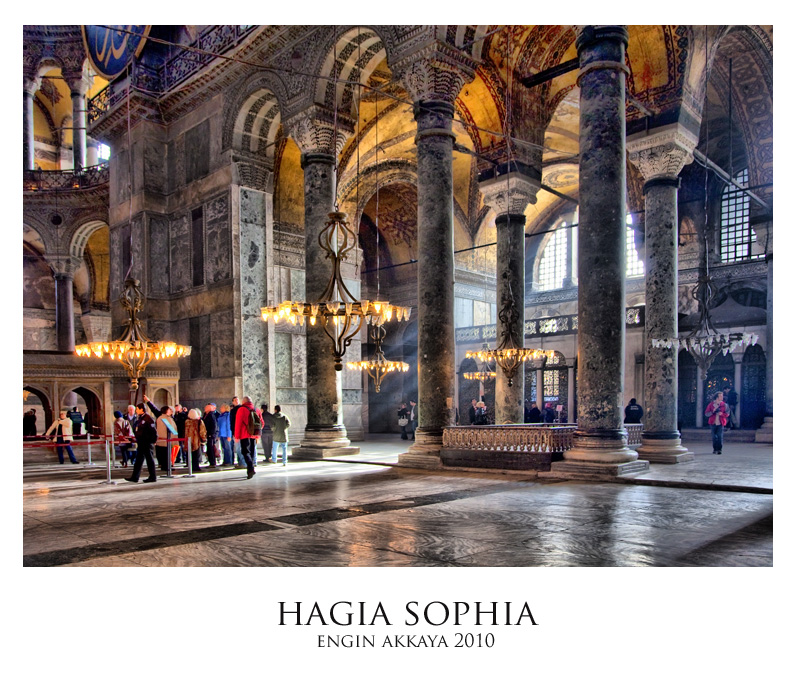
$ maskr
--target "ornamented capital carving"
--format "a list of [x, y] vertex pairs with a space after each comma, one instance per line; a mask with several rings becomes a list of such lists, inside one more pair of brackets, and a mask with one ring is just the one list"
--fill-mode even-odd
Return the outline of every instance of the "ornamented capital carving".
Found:
[[23, 92], [29, 95], [34, 96], [36, 92], [37, 92], [41, 85], [41, 77], [31, 77], [23, 76]]
[[93, 83], [93, 78], [85, 71], [78, 73], [64, 73], [64, 79], [69, 87], [72, 95], [77, 94], [84, 97]]
[[81, 264], [81, 260], [70, 255], [54, 254], [44, 254], [44, 259], [49, 266], [53, 269], [53, 273], [55, 277], [63, 277], [72, 278], [78, 268]]
[[638, 168], [646, 182], [656, 178], [676, 178], [684, 166], [694, 161], [692, 153], [698, 141], [697, 137], [679, 124], [673, 124], [648, 133], [635, 134], [627, 139], [627, 149], [630, 161]]
[[479, 183], [479, 188], [483, 195], [484, 203], [491, 208], [499, 215], [508, 214], [523, 214], [528, 204], [534, 204], [537, 200], [537, 193], [540, 188], [540, 182], [518, 172], [512, 172]]
[[392, 66], [393, 73], [397, 75], [414, 102], [440, 101], [447, 102], [453, 105], [463, 86], [474, 79], [476, 65], [468, 56], [447, 44], [435, 41], [430, 43], [402, 59]]
[[303, 154], [317, 153], [333, 155], [337, 157], [354, 131], [354, 125], [350, 118], [342, 116], [339, 111], [337, 119], [337, 136], [336, 132], [336, 120], [333, 112], [314, 104], [309, 108], [292, 116], [288, 119], [284, 120], [283, 124], [288, 134], [296, 143]]

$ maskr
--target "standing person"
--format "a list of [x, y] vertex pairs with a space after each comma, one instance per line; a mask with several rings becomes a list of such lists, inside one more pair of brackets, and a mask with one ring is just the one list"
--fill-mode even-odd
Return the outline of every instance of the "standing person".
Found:
[[[178, 439], [183, 440], [185, 437], [185, 426], [188, 416], [188, 407], [177, 404], [175, 407], [174, 421], [176, 425], [178, 433]], [[188, 461], [188, 449], [187, 449], [184, 441], [178, 441], [180, 449], [179, 447], [176, 463], [182, 463], [187, 465]]]
[[729, 429], [734, 429], [739, 426], [736, 423], [736, 410], [739, 398], [738, 399], [738, 394], [732, 386], [728, 386], [724, 398], [728, 406], [729, 412], [728, 423]]
[[474, 425], [488, 425], [488, 417], [486, 405], [483, 400], [475, 403], [475, 416]]
[[73, 406], [72, 410], [69, 413], [69, 417], [72, 421], [72, 431], [73, 435], [77, 435], [82, 433], [81, 426], [84, 422], [84, 419], [80, 412], [77, 410], [77, 406]]
[[530, 409], [529, 415], [530, 419], [530, 423], [542, 423], [542, 416], [541, 412], [536, 403], [532, 402], [532, 405]]
[[254, 419], [250, 419], [250, 414], [255, 414], [262, 430], [263, 422], [259, 410], [255, 408], [250, 398], [245, 396], [242, 403], [236, 412], [234, 436], [241, 444], [241, 453], [247, 467], [247, 478], [249, 479], [253, 477], [255, 473], [255, 465], [253, 458], [255, 451], [255, 441], [259, 436], [260, 430], [256, 429], [257, 425]]
[[410, 439], [415, 439], [415, 432], [418, 424], [416, 408], [416, 401], [412, 399], [410, 401], [409, 417], [409, 421], [408, 426], [410, 429]]
[[625, 423], [634, 424], [638, 424], [640, 423], [644, 413], [642, 407], [636, 402], [636, 398], [631, 398], [629, 403], [625, 409]]
[[115, 411], [114, 414], [115, 419], [114, 424], [114, 441], [119, 450], [123, 467], [127, 467], [129, 459], [132, 462], [133, 458], [129, 453], [132, 449], [135, 436], [129, 422], [125, 419], [120, 411]]
[[265, 464], [269, 461], [272, 452], [273, 438], [273, 414], [269, 412], [269, 408], [267, 404], [261, 404], [261, 413], [263, 420], [263, 427], [260, 438]]
[[408, 427], [410, 420], [410, 412], [407, 407], [406, 403], [402, 402], [398, 411], [398, 423], [401, 428], [401, 440], [408, 440]]
[[227, 404], [222, 404], [220, 408], [220, 414], [217, 422], [223, 457], [223, 465], [230, 466], [234, 465], [233, 454], [233, 447], [231, 425], [230, 418], [231, 420], [230, 406]]
[[205, 412], [202, 419], [206, 427], [207, 441], [207, 456], [210, 468], [217, 468], [217, 459], [218, 453], [216, 443], [218, 436], [218, 426], [217, 419], [218, 413], [214, 404], [210, 403], [205, 406]]
[[471, 405], [469, 408], [469, 424], [472, 425], [476, 424], [477, 410], [476, 412], [477, 406], [477, 402], [476, 398], [471, 400]]
[[144, 402], [136, 405], [137, 420], [135, 430], [135, 436], [137, 447], [137, 454], [131, 477], [124, 480], [138, 483], [144, 461], [146, 461], [148, 473], [148, 478], [143, 482], [156, 482], [155, 465], [152, 452], [157, 436], [154, 419], [146, 413]]
[[235, 435], [236, 415], [241, 405], [238, 396], [234, 396], [231, 401], [230, 418], [231, 430], [233, 433], [233, 448], [235, 459], [233, 460], [237, 460], [238, 467], [243, 467], [244, 463], [244, 460], [241, 453], [241, 443]]
[[288, 417], [282, 414], [280, 405], [275, 405], [275, 410], [272, 415], [273, 425], [273, 443], [271, 455], [271, 462], [276, 463], [278, 450], [282, 450], [282, 465], [286, 467], [287, 461], [288, 428], [290, 425], [290, 421]]
[[143, 399], [150, 409], [155, 419], [157, 438], [155, 445], [155, 451], [156, 457], [159, 467], [163, 472], [168, 470], [167, 461], [171, 459], [170, 450], [167, 446], [168, 436], [177, 437], [177, 428], [172, 417], [173, 413], [171, 407], [164, 406], [159, 410], [155, 406], [144, 394]]
[[723, 430], [727, 422], [728, 414], [728, 406], [723, 400], [723, 392], [717, 392], [713, 401], [710, 402], [705, 410], [705, 414], [711, 427], [713, 444], [713, 454], [721, 454], [723, 445]]
[[44, 435], [49, 435], [51, 432], [55, 432], [55, 440], [56, 444], [65, 446], [57, 446], [58, 459], [60, 464], [64, 464], [63, 450], [66, 449], [71, 463], [76, 464], [78, 463], [71, 446], [73, 424], [66, 411], [59, 411], [59, 419], [53, 422]]
[[23, 417], [23, 437], [36, 436], [37, 432], [36, 427], [36, 408], [26, 411]]
[[191, 454], [192, 469], [195, 473], [201, 470], [200, 465], [201, 445], [206, 443], [207, 437], [207, 433], [205, 425], [201, 419], [201, 413], [196, 409], [191, 409], [188, 413], [187, 419], [185, 423], [185, 438], [186, 452]]
[[126, 412], [123, 417], [130, 425], [132, 430], [135, 431], [135, 428], [138, 421], [138, 416], [136, 412], [136, 407], [133, 405], [128, 405]]
[[544, 409], [542, 416], [543, 422], [549, 424], [554, 423], [555, 417], [555, 412], [550, 403], [546, 403]]

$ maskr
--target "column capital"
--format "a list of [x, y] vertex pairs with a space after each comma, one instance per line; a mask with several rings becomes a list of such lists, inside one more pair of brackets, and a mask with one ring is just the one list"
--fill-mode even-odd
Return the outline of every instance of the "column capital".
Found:
[[476, 64], [466, 54], [445, 43], [436, 40], [401, 58], [391, 66], [392, 71], [400, 80], [414, 102], [428, 102], [433, 101], [445, 102], [453, 105], [463, 86], [474, 79]]
[[636, 166], [643, 176], [646, 182], [656, 179], [675, 179], [685, 165], [692, 163], [693, 159], [693, 153], [698, 141], [698, 137], [681, 124], [677, 123], [646, 133], [642, 132], [628, 137], [626, 143], [629, 160]]
[[290, 137], [295, 141], [303, 154], [324, 154], [333, 156], [337, 158], [347, 141], [354, 131], [354, 124], [350, 117], [343, 116], [338, 112], [337, 123], [334, 112], [318, 105], [313, 105], [307, 109], [297, 113], [284, 120], [283, 124]]
[[41, 78], [42, 77], [38, 76], [33, 78], [29, 77], [23, 77], [23, 93], [31, 96], [35, 95], [36, 91], [40, 88], [41, 84]]
[[76, 271], [82, 263], [81, 260], [71, 255], [53, 254], [45, 254], [43, 257], [45, 261], [52, 269], [54, 277], [59, 278], [67, 278], [72, 279]]
[[479, 187], [486, 205], [491, 207], [498, 215], [508, 214], [523, 214], [527, 205], [537, 203], [537, 193], [540, 188], [540, 181], [518, 172], [512, 172], [479, 182]]
[[69, 87], [71, 96], [79, 95], [84, 97], [91, 86], [94, 78], [90, 76], [84, 71], [77, 73], [64, 73], [63, 76], [65, 81]]

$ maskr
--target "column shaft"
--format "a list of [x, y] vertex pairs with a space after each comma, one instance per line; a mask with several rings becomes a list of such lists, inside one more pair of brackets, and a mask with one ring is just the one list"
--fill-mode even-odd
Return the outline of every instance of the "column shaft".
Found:
[[542, 411], [544, 404], [544, 372], [543, 368], [537, 368], [535, 372], [536, 372], [536, 404], [538, 409]]
[[73, 168], [77, 170], [86, 167], [86, 97], [79, 92], [71, 92], [72, 101], [73, 123]]
[[56, 307], [56, 327], [58, 351], [74, 351], [75, 346], [73, 291], [73, 278], [72, 274], [56, 273], [54, 277], [55, 281]]
[[[497, 240], [497, 304], [500, 314], [497, 318], [497, 342], [502, 343], [509, 338], [513, 347], [520, 348], [524, 346], [524, 276], [525, 272], [524, 249], [524, 238], [525, 218], [523, 214], [508, 214], [499, 215], [496, 220]], [[496, 424], [523, 423], [524, 417], [524, 376], [523, 367], [519, 367], [510, 386], [510, 381], [501, 369], [497, 367], [495, 418]], [[511, 301], [514, 308], [515, 322], [501, 315], [501, 311]]]
[[34, 94], [25, 89], [23, 92], [23, 167], [26, 171], [35, 169], [34, 148], [33, 104]]
[[574, 413], [575, 405], [575, 369], [572, 365], [567, 368], [568, 376], [568, 387], [567, 418], [567, 422], [572, 423], [575, 419], [575, 411]]

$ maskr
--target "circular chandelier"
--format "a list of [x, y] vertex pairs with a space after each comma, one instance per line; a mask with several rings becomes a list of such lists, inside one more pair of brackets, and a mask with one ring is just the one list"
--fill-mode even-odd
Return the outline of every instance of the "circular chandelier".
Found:
[[409, 369], [409, 364], [405, 362], [386, 360], [381, 348], [381, 344], [385, 337], [385, 332], [384, 327], [380, 325], [373, 326], [370, 334], [376, 345], [376, 349], [374, 354], [370, 359], [357, 362], [347, 362], [347, 368], [351, 370], [365, 371], [373, 380], [375, 384], [375, 391], [379, 393], [382, 381], [387, 374], [395, 371], [402, 372], [407, 372]]
[[[495, 370], [491, 370], [489, 363], [487, 359], [480, 359], [478, 369], [475, 371], [469, 371], [462, 373], [465, 380], [476, 380], [483, 382], [495, 378], [496, 374]], [[473, 352], [469, 351], [465, 353], [467, 358], [477, 358], [478, 352]], [[490, 351], [487, 344], [483, 344], [481, 352], [486, 352]]]
[[125, 282], [123, 293], [119, 300], [128, 314], [127, 328], [119, 340], [104, 342], [92, 342], [75, 346], [75, 352], [78, 356], [102, 358], [107, 355], [111, 360], [116, 360], [122, 363], [130, 378], [130, 390], [138, 390], [138, 381], [151, 361], [175, 357], [190, 356], [191, 347], [167, 341], [152, 341], [143, 333], [138, 315], [143, 309], [145, 298], [140, 288], [140, 281], [129, 277]]
[[379, 326], [393, 319], [409, 321], [410, 307], [391, 306], [387, 301], [358, 300], [344, 284], [341, 267], [347, 256], [356, 244], [356, 238], [346, 221], [347, 216], [345, 212], [335, 211], [329, 214], [329, 219], [317, 240], [333, 264], [331, 277], [325, 290], [316, 302], [285, 301], [277, 306], [263, 307], [261, 311], [263, 319], [267, 321], [271, 318], [275, 323], [284, 320], [293, 325], [304, 323], [306, 318], [312, 327], [320, 320], [324, 331], [333, 343], [333, 354], [336, 371], [343, 370], [343, 357], [347, 348], [360, 331], [365, 320]]

